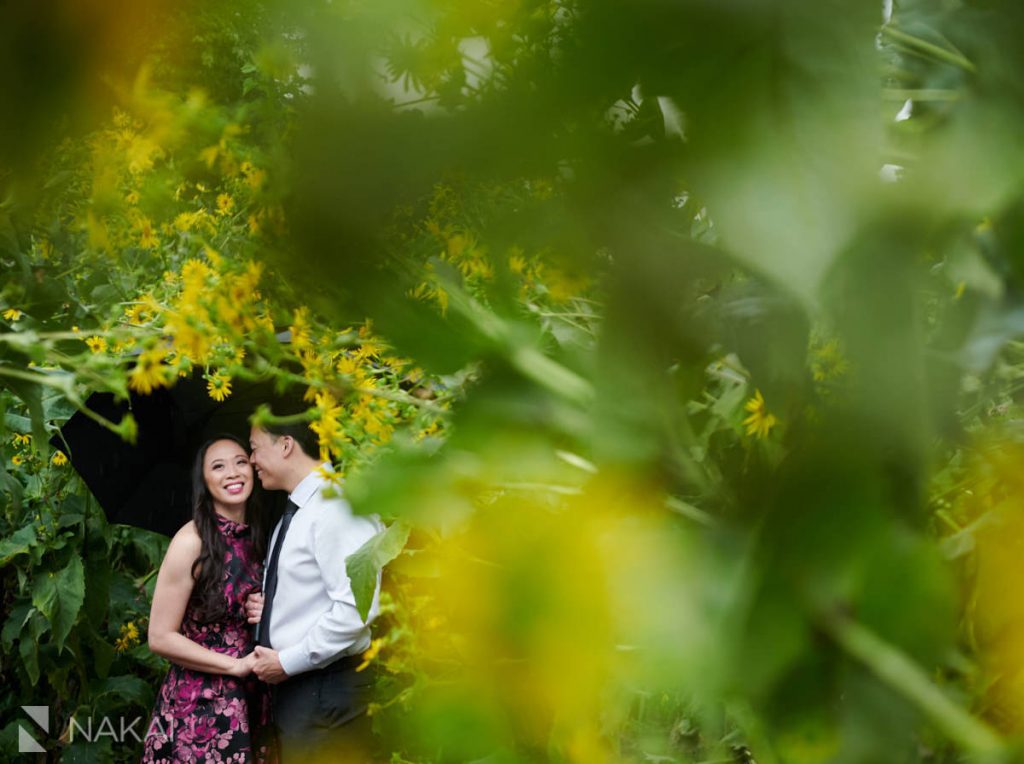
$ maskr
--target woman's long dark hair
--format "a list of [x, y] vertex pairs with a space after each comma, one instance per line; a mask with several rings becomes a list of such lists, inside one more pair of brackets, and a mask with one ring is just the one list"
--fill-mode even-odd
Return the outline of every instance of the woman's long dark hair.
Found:
[[[230, 435], [222, 435], [213, 438], [204, 443], [197, 452], [192, 471], [193, 520], [202, 542], [200, 555], [192, 565], [192, 576], [195, 582], [192, 597], [195, 608], [195, 617], [201, 622], [210, 622], [222, 619], [226, 614], [224, 570], [227, 547], [218, 526], [217, 516], [204, 476], [204, 459], [209, 448], [216, 442], [226, 440], [236, 443], [248, 454], [247, 446], [237, 437]], [[265, 556], [266, 538], [265, 520], [261, 502], [258, 495], [259, 488], [253, 473], [253, 491], [246, 503], [245, 521], [250, 528], [254, 559], [262, 562]]]

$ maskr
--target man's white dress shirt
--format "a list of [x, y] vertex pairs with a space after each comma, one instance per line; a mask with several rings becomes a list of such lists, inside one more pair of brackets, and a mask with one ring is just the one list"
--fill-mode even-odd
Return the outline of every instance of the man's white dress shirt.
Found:
[[[363, 622], [358, 613], [344, 560], [384, 527], [375, 517], [354, 516], [348, 503], [341, 496], [324, 497], [323, 490], [329, 482], [315, 470], [298, 484], [289, 497], [298, 508], [285, 535], [278, 563], [278, 582], [269, 624], [270, 647], [278, 651], [282, 668], [290, 676], [328, 665], [343, 656], [359, 654], [368, 648], [371, 640], [369, 624], [379, 612], [380, 575], [367, 621]], [[268, 548], [272, 550], [281, 526], [279, 520]]]

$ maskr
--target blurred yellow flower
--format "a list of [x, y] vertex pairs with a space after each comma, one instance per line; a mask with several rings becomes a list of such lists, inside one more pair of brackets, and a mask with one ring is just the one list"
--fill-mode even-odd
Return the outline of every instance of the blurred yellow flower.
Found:
[[31, 434], [25, 434], [15, 433], [12, 438], [13, 444], [17, 446], [24, 445], [29, 445], [31, 441]]
[[140, 302], [129, 306], [124, 309], [124, 315], [130, 324], [138, 324], [142, 323], [142, 316], [144, 309], [143, 305]]
[[216, 202], [217, 206], [217, 214], [223, 216], [230, 214], [234, 210], [235, 202], [232, 196], [226, 193], [222, 193], [217, 196]]
[[327, 459], [331, 448], [338, 441], [348, 441], [344, 434], [340, 420], [343, 409], [329, 392], [319, 392], [314, 395], [319, 415], [318, 419], [310, 424], [310, 429], [318, 435], [318, 441], [321, 451], [321, 458]]
[[511, 271], [516, 274], [522, 274], [525, 270], [527, 266], [526, 260], [522, 255], [520, 250], [515, 249], [513, 254], [509, 255], [508, 264]]
[[3, 312], [3, 319], [10, 321], [19, 321], [23, 314], [21, 310], [14, 308], [9, 308]]
[[379, 356], [382, 350], [382, 346], [377, 340], [369, 339], [371, 340], [364, 341], [356, 352], [356, 355], [360, 358], [364, 359]]
[[22, 465], [25, 459], [19, 454], [15, 454], [17, 455], [12, 456], [11, 461], [13, 465], [18, 466]]
[[743, 408], [750, 413], [741, 423], [746, 426], [746, 434], [760, 438], [766, 438], [777, 423], [777, 418], [767, 410], [765, 401], [760, 390], [755, 390], [754, 397], [748, 400]]
[[371, 646], [362, 654], [362, 663], [356, 668], [356, 672], [360, 672], [367, 668], [380, 652], [386, 640], [382, 637], [371, 640]]
[[310, 346], [311, 342], [310, 335], [310, 329], [308, 317], [308, 309], [304, 307], [294, 310], [293, 323], [291, 327], [291, 346], [297, 350], [301, 350]]
[[221, 402], [231, 395], [231, 377], [221, 372], [217, 372], [207, 378], [207, 390], [210, 397], [214, 400]]
[[58, 466], [58, 467], [66, 465], [68, 462], [67, 456], [61, 451], [57, 451], [52, 457], [51, 462], [54, 466]]
[[90, 350], [94, 353], [99, 353], [104, 352], [108, 349], [107, 341], [102, 337], [94, 335], [86, 339], [85, 341]]
[[149, 395], [156, 388], [168, 386], [168, 372], [170, 367], [164, 363], [165, 355], [164, 351], [158, 348], [154, 348], [143, 352], [139, 357], [135, 366], [129, 374], [128, 388], [145, 395]]
[[159, 245], [159, 241], [152, 223], [148, 218], [142, 218], [138, 224], [139, 234], [139, 247], [143, 249], [156, 249]]
[[340, 373], [349, 376], [356, 376], [360, 371], [359, 359], [353, 356], [343, 355], [338, 361], [336, 365], [336, 370]]
[[815, 381], [823, 382], [841, 377], [846, 374], [849, 369], [849, 364], [842, 352], [838, 339], [832, 339], [814, 348], [811, 364], [812, 375]]
[[186, 289], [202, 287], [206, 281], [213, 273], [212, 269], [202, 261], [194, 258], [189, 260], [182, 266], [181, 273], [182, 279], [185, 285]]
[[247, 185], [254, 191], [258, 191], [262, 186], [266, 177], [265, 171], [257, 168], [249, 161], [245, 161], [240, 165], [240, 170], [246, 180]]

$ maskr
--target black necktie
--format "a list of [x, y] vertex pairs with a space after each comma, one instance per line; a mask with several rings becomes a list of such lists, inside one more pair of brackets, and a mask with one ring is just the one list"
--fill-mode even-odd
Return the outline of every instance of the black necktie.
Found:
[[278, 563], [284, 539], [293, 518], [298, 508], [290, 499], [287, 503], [280, 527], [267, 567], [264, 591], [264, 606], [257, 633], [257, 644], [266, 647], [270, 647], [270, 621], [273, 603], [278, 581]]

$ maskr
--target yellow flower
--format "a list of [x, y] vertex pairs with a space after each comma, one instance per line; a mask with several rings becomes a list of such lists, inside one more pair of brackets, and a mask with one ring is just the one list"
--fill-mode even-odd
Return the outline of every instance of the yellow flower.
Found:
[[234, 199], [228, 193], [222, 193], [217, 196], [216, 202], [217, 204], [217, 214], [223, 216], [230, 214], [233, 210], [235, 205]]
[[360, 347], [356, 352], [357, 357], [364, 359], [379, 356], [382, 350], [381, 344], [377, 341], [372, 339], [362, 342]]
[[347, 376], [351, 376], [356, 375], [359, 371], [359, 359], [352, 356], [345, 355], [340, 358], [336, 365], [336, 369], [338, 372]]
[[142, 314], [144, 310], [143, 305], [136, 303], [125, 308], [124, 314], [129, 323], [134, 324], [138, 324], [142, 323]]
[[319, 392], [314, 395], [320, 418], [310, 424], [310, 429], [318, 435], [318, 441], [321, 451], [321, 458], [326, 459], [333, 444], [339, 440], [343, 442], [348, 440], [343, 431], [339, 418], [342, 412], [342, 408], [329, 392]]
[[130, 389], [145, 395], [149, 394], [156, 388], [168, 386], [168, 371], [170, 367], [164, 363], [165, 354], [159, 347], [142, 352], [138, 359], [135, 366], [130, 373], [128, 385]]
[[849, 364], [842, 352], [838, 339], [832, 339], [814, 349], [811, 364], [812, 377], [816, 381], [822, 382], [841, 377], [849, 370]]
[[107, 342], [104, 338], [94, 335], [85, 340], [86, 344], [93, 353], [98, 353], [105, 352], [108, 346]]
[[333, 488], [337, 490], [343, 486], [344, 482], [344, 473], [335, 468], [329, 469], [324, 465], [322, 465], [316, 469], [316, 473]]
[[3, 312], [3, 319], [10, 321], [17, 321], [21, 318], [23, 314], [21, 310], [14, 308], [9, 308]]
[[206, 279], [214, 273], [211, 268], [202, 261], [197, 259], [190, 259], [182, 266], [181, 275], [186, 289], [195, 289], [200, 288], [205, 285]]
[[515, 253], [511, 255], [508, 260], [508, 264], [511, 271], [516, 274], [522, 274], [526, 270], [527, 264], [525, 259], [516, 247]]
[[435, 434], [439, 431], [439, 421], [435, 421], [418, 432], [416, 436], [417, 441], [431, 436]]
[[291, 327], [291, 344], [294, 349], [299, 350], [309, 347], [311, 343], [310, 336], [310, 328], [308, 320], [308, 310], [305, 306], [294, 311], [293, 323]]
[[744, 419], [742, 424], [746, 426], [746, 434], [762, 438], [766, 438], [771, 430], [777, 423], [777, 418], [772, 414], [768, 413], [765, 401], [759, 389], [755, 391], [755, 396], [747, 401], [744, 408], [750, 415]]
[[152, 223], [148, 218], [142, 218], [139, 222], [138, 227], [140, 233], [139, 238], [139, 247], [143, 249], [156, 249], [159, 245], [159, 241]]
[[244, 161], [240, 167], [240, 171], [245, 177], [247, 185], [254, 191], [258, 191], [265, 181], [266, 175], [265, 171], [257, 168], [249, 161]]
[[54, 466], [58, 466], [58, 467], [66, 465], [68, 462], [67, 456], [61, 451], [57, 451], [52, 457], [51, 462]]
[[20, 466], [24, 462], [24, 458], [19, 454], [17, 454], [11, 457], [12, 464], [16, 466]]
[[185, 232], [191, 229], [195, 223], [195, 213], [191, 212], [183, 212], [174, 218], [174, 227], [181, 232]]
[[231, 395], [231, 377], [219, 371], [216, 373], [207, 377], [207, 390], [210, 397], [216, 401], [221, 402]]
[[31, 441], [31, 434], [25, 434], [15, 433], [13, 436], [12, 441], [16, 446], [25, 445], [29, 445]]
[[133, 206], [138, 204], [140, 197], [138, 191], [131, 191], [126, 195], [125, 200], [128, 204]]
[[367, 650], [362, 655], [363, 661], [356, 669], [357, 672], [362, 671], [369, 666], [371, 662], [375, 659], [380, 652], [386, 640], [382, 637], [372, 640], [371, 644]]
[[123, 653], [139, 644], [140, 638], [139, 630], [134, 622], [128, 622], [120, 627], [120, 636], [115, 642], [115, 650], [120, 653]]

